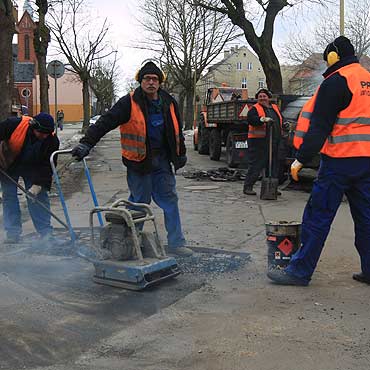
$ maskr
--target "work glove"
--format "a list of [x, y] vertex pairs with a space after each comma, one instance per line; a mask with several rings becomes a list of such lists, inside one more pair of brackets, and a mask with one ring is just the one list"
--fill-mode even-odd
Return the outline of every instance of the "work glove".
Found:
[[290, 122], [288, 121], [286, 121], [282, 123], [282, 129], [285, 131], [289, 131], [290, 129]]
[[292, 164], [290, 170], [291, 175], [294, 181], [298, 181], [299, 179], [298, 174], [301, 169], [302, 169], [303, 165], [303, 164], [296, 159]]
[[180, 168], [184, 167], [187, 162], [187, 157], [185, 154], [184, 156], [180, 156], [178, 159], [178, 168]]
[[73, 148], [71, 153], [74, 158], [78, 161], [80, 161], [89, 154], [90, 151], [92, 147], [91, 145], [84, 143], [79, 143]]
[[36, 196], [42, 191], [42, 187], [39, 185], [35, 185], [35, 184], [31, 186], [28, 190], [29, 194], [30, 192], [34, 197], [38, 197]]
[[273, 122], [273, 119], [269, 117], [261, 117], [260, 120], [262, 123], [269, 123]]

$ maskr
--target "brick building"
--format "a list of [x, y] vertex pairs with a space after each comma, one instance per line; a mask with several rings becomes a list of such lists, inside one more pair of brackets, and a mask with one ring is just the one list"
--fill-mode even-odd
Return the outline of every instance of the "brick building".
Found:
[[[23, 114], [27, 113], [32, 116], [40, 112], [40, 94], [39, 87], [40, 85], [38, 72], [37, 59], [34, 48], [34, 31], [36, 24], [33, 18], [33, 11], [29, 1], [25, 0], [22, 16], [16, 25], [17, 36], [18, 40], [17, 44], [13, 44], [14, 83], [13, 102], [28, 109], [22, 109]], [[76, 76], [70, 72], [66, 71], [65, 75], [57, 80], [58, 100], [57, 110], [64, 110], [64, 120], [67, 122], [75, 122], [83, 120], [82, 84]], [[55, 112], [55, 90], [54, 79], [49, 76], [49, 104], [50, 114], [54, 116]], [[95, 99], [91, 90], [91, 100]]]
[[35, 24], [31, 16], [28, 11], [25, 11], [17, 24], [18, 44], [13, 46], [14, 76], [14, 84], [20, 100], [20, 104], [27, 107], [29, 115], [33, 115], [33, 81], [35, 77], [37, 68], [37, 60], [34, 49], [33, 43]]

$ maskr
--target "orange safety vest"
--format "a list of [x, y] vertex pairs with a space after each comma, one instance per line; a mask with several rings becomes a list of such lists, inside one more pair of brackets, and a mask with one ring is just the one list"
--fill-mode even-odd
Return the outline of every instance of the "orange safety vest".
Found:
[[[249, 125], [248, 138], [265, 138], [266, 136], [266, 124], [264, 123], [263, 125], [259, 126], [255, 126]], [[256, 109], [259, 117], [266, 117], [266, 114], [262, 105], [258, 103], [257, 102], [254, 106]], [[280, 120], [280, 127], [282, 127], [282, 117], [277, 105], [275, 104], [271, 104], [272, 107], [278, 116]]]
[[298, 118], [294, 134], [293, 141], [293, 146], [298, 150], [302, 144], [303, 140], [303, 138], [308, 130], [310, 123], [311, 116], [315, 105], [317, 94], [317, 93], [318, 88], [315, 93], [303, 106]]
[[29, 127], [29, 123], [32, 118], [27, 116], [22, 116], [22, 117], [21, 121], [13, 132], [9, 140], [8, 141], [8, 145], [12, 153], [16, 157], [20, 152], [23, 146], [27, 131]]
[[[146, 158], [146, 124], [144, 115], [140, 108], [139, 104], [136, 103], [133, 98], [133, 93], [130, 93], [131, 101], [131, 114], [128, 122], [120, 125], [121, 143], [121, 151], [122, 157], [132, 161], [139, 162]], [[178, 120], [175, 113], [174, 103], [170, 103], [170, 112], [174, 129], [177, 155], [180, 153], [180, 129]]]
[[[352, 94], [352, 99], [348, 107], [338, 113], [333, 129], [323, 146], [320, 152], [331, 157], [341, 158], [352, 157], [370, 157], [370, 89], [367, 87], [370, 86], [370, 73], [357, 63], [353, 63], [341, 68], [336, 71], [342, 76], [346, 78], [348, 87]], [[306, 108], [307, 102], [304, 108], [305, 113], [310, 115], [313, 111], [317, 94], [317, 91], [310, 101], [314, 102]], [[300, 136], [303, 138], [309, 127], [309, 120], [308, 124], [299, 126]], [[296, 140], [296, 145], [303, 143]]]

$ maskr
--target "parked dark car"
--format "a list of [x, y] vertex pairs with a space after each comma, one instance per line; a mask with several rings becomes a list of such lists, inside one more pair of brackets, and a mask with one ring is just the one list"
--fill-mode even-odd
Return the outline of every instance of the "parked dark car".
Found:
[[[299, 115], [304, 105], [311, 97], [305, 96], [300, 96], [286, 105], [282, 112], [283, 117], [285, 122], [289, 122], [290, 124], [289, 132], [285, 138], [285, 143], [287, 147], [285, 155], [286, 161], [289, 165], [295, 158], [296, 150], [293, 145], [293, 139], [296, 126]], [[305, 167], [318, 169], [320, 160], [319, 153]]]

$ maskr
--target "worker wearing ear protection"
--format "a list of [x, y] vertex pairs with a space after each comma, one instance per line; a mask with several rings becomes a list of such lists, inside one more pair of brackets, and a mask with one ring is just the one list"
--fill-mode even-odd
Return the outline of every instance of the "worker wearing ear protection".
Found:
[[295, 143], [299, 149], [291, 170], [292, 177], [298, 180], [298, 172], [317, 152], [321, 151], [321, 162], [317, 180], [314, 183], [311, 195], [304, 211], [302, 224], [301, 247], [293, 256], [286, 270], [268, 271], [268, 277], [280, 285], [308, 285], [318, 261], [335, 215], [344, 195], [347, 197], [355, 227], [355, 246], [360, 256], [361, 272], [353, 275], [355, 280], [370, 284], [370, 73], [362, 67], [354, 54], [354, 47], [346, 37], [340, 36], [327, 46], [324, 52], [324, 59], [327, 63], [328, 67], [324, 74], [324, 80], [311, 100], [304, 106], [298, 125], [298, 133]]
[[[0, 168], [4, 171], [16, 182], [22, 177], [27, 190], [48, 208], [51, 209], [47, 191], [51, 189], [52, 171], [49, 160], [51, 154], [59, 148], [59, 141], [56, 135], [53, 135], [54, 127], [54, 118], [46, 113], [40, 113], [33, 118], [28, 116], [16, 117], [11, 117], [4, 121], [0, 122]], [[18, 243], [21, 239], [22, 230], [21, 213], [17, 193], [17, 186], [1, 173], [0, 178], [3, 194], [3, 224], [7, 235], [4, 242], [10, 244]], [[42, 238], [48, 238], [52, 231], [50, 216], [39, 204], [27, 198], [28, 209], [35, 228]]]
[[121, 151], [123, 163], [127, 168], [127, 180], [130, 193], [129, 201], [149, 204], [153, 200], [164, 212], [165, 226], [167, 231], [168, 249], [170, 253], [186, 256], [192, 254], [191, 250], [185, 247], [186, 242], [182, 231], [179, 211], [175, 177], [172, 170], [171, 162], [175, 170], [184, 166], [187, 161], [181, 119], [177, 104], [173, 97], [160, 87], [165, 78], [164, 74], [153, 61], [148, 61], [137, 72], [136, 79], [140, 84], [136, 90], [121, 98], [108, 112], [104, 113], [94, 125], [90, 126], [78, 145], [72, 151], [72, 155], [80, 160], [87, 155], [92, 147], [108, 132], [119, 127], [121, 134]]

